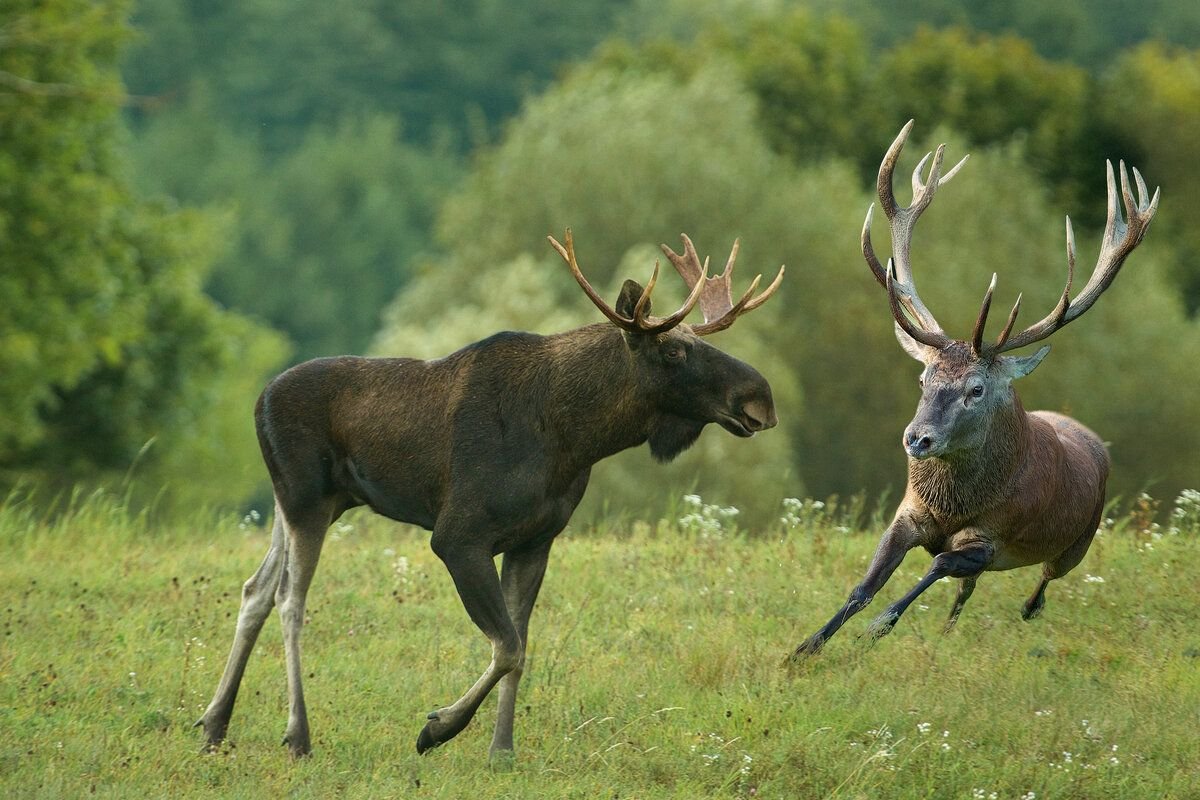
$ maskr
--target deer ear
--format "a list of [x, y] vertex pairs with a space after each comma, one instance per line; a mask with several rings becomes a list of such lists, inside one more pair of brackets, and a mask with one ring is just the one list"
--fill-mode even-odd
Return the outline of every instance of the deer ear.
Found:
[[894, 332], [897, 340], [905, 351], [913, 358], [924, 364], [929, 363], [932, 353], [932, 348], [918, 342], [907, 334], [898, 324], [894, 323]]
[[[625, 280], [615, 305], [616, 312], [627, 319], [633, 319], [636, 305], [642, 294], [644, 288], [635, 280]], [[649, 315], [652, 303], [648, 300], [643, 313]]]
[[1048, 343], [1032, 355], [1024, 356], [1002, 356], [999, 360], [1001, 367], [1010, 380], [1026, 376], [1033, 371], [1050, 351], [1051, 347]]

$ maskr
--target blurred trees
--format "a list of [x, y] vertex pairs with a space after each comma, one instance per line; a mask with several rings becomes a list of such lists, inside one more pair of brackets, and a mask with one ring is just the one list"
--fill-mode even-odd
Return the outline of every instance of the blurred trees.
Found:
[[212, 205], [231, 212], [231, 247], [218, 259], [207, 288], [222, 303], [257, 316], [290, 336], [297, 359], [363, 350], [380, 323], [380, 309], [405, 281], [416, 256], [429, 248], [433, 215], [446, 190], [458, 180], [464, 151], [488, 139], [501, 120], [515, 112], [523, 95], [547, 84], [562, 59], [583, 56], [604, 34], [623, 3], [601, 0], [563, 4], [544, 1], [459, 0], [451, 3], [367, 2], [347, 6], [314, 0], [258, 0], [252, 3], [215, 4], [201, 0], [139, 0], [135, 21], [145, 33], [126, 60], [125, 75], [132, 91], [155, 99], [131, 114], [138, 135], [137, 168], [143, 190], [191, 205]]
[[[127, 32], [121, 6], [69, 0], [9, 3], [0, 26], [0, 180], [0, 304], [7, 310], [0, 320], [0, 482], [9, 483], [19, 474], [37, 474], [57, 485], [107, 472], [126, 472], [150, 440], [159, 439], [144, 463], [158, 479], [189, 474], [184, 496], [195, 500], [207, 478], [240, 474], [255, 458], [253, 438], [224, 436], [232, 427], [249, 428], [247, 388], [283, 355], [279, 340], [246, 320], [222, 311], [201, 291], [200, 282], [213, 253], [216, 233], [211, 220], [192, 213], [173, 212], [136, 200], [125, 180], [118, 109], [125, 96], [114, 66]], [[236, 403], [237, 422], [226, 416], [224, 403]]]
[[[901, 176], [937, 141], [950, 141], [953, 161], [970, 146], [975, 157], [923, 220], [913, 250], [923, 295], [950, 332], [966, 336], [991, 272], [1001, 274], [998, 308], [1024, 292], [1026, 322], [1050, 310], [1065, 278], [1062, 214], [1069, 211], [1077, 224], [1082, 271], [1090, 270], [1104, 216], [1104, 158], [1114, 112], [1096, 106], [1097, 85], [1080, 69], [1044, 61], [1020, 40], [928, 31], [879, 55], [885, 73], [874, 77], [863, 60], [830, 47], [830, 42], [853, 43], [856, 33], [843, 23], [790, 12], [780, 19], [700, 35], [704, 46], [659, 41], [613, 45], [528, 105], [443, 208], [438, 235], [446, 256], [428, 261], [428, 272], [399, 296], [376, 348], [381, 352], [446, 352], [485, 332], [463, 326], [462, 283], [501, 288], [520, 278], [535, 301], [528, 309], [485, 294], [465, 306], [504, 308], [502, 319], [486, 313], [489, 324], [546, 331], [541, 312], [563, 289], [580, 314], [596, 318], [538, 234], [573, 226], [583, 268], [613, 292], [621, 277], [639, 277], [654, 254], [648, 245], [684, 229], [719, 260], [729, 239], [743, 236], [743, 280], [784, 260], [790, 269], [779, 297], [716, 342], [761, 368], [776, 387], [782, 428], [747, 444], [712, 431], [671, 469], [650, 479], [648, 460], [629, 453], [596, 470], [596, 496], [617, 507], [638, 508], [649, 479], [665, 487], [694, 486], [717, 499], [768, 514], [783, 494], [875, 493], [902, 483], [904, 457], [897, 441], [917, 402], [916, 367], [895, 343], [885, 297], [862, 262], [857, 238], [882, 153], [912, 109], [949, 126], [937, 132], [921, 127], [900, 168]], [[1056, 335], [1051, 360], [1018, 388], [1029, 406], [1072, 412], [1111, 441], [1117, 464], [1112, 490], [1127, 493], [1149, 486], [1168, 492], [1200, 483], [1194, 415], [1200, 379], [1188, 365], [1200, 338], [1169, 278], [1176, 259], [1175, 241], [1157, 225], [1112, 291], [1085, 320]], [[1164, 378], [1180, 389], [1147, 401], [1146, 392]], [[1145, 166], [1148, 181], [1164, 184], [1169, 203], [1171, 175]], [[418, 310], [458, 305], [444, 320]], [[878, 223], [875, 246], [886, 253], [886, 224]], [[1147, 414], [1170, 421], [1149, 432]]]
[[[914, 367], [893, 342], [886, 303], [862, 263], [857, 238], [883, 150], [909, 116], [919, 123], [902, 171], [938, 140], [976, 156], [922, 223], [914, 248], [925, 297], [951, 332], [966, 333], [991, 270], [1000, 272], [1000, 304], [1022, 290], [1030, 318], [1057, 295], [1063, 275], [1062, 214], [1076, 219], [1081, 249], [1094, 253], [1104, 214], [1104, 158], [1123, 158], [1165, 189], [1160, 218], [1108, 298], [1055, 340], [1055, 354], [1021, 389], [1029, 405], [1070, 410], [1113, 442], [1117, 491], [1200, 485], [1194, 453], [1196, 309], [1200, 304], [1199, 234], [1184, 199], [1200, 187], [1195, 138], [1200, 79], [1198, 6], [1161, 0], [864, 3], [860, 0], [589, 0], [564, 6], [542, 0], [332, 4], [303, 0], [218, 4], [197, 0], [138, 0], [124, 74], [130, 102], [112, 69], [128, 37], [123, 2], [19, 1], [0, 12], [0, 296], [12, 311], [0, 324], [0, 466], [72, 475], [127, 466], [147, 440], [155, 474], [203, 475], [254, 463], [249, 410], [266, 366], [281, 359], [282, 343], [246, 317], [267, 323], [292, 341], [294, 359], [357, 350], [438, 356], [503, 326], [549, 331], [599, 319], [542, 238], [572, 225], [585, 271], [612, 296], [623, 277], [647, 278], [659, 241], [675, 245], [683, 230], [718, 261], [741, 235], [740, 285], [787, 262], [790, 271], [779, 297], [715, 341], [763, 370], [776, 388], [782, 428], [745, 443], [714, 431], [666, 472], [634, 452], [599, 470], [593, 498], [633, 508], [646, 500], [647, 469], [669, 491], [698, 488], [715, 500], [769, 510], [781, 494], [876, 492], [903, 480], [903, 457], [895, 441], [915, 402]], [[660, 306], [683, 298], [673, 278], [658, 290]]]

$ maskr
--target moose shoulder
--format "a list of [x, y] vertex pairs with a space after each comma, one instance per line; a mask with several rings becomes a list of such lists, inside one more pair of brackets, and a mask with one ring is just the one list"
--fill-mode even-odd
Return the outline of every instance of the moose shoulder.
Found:
[[[233, 646], [215, 696], [199, 722], [210, 746], [225, 737], [242, 674], [267, 614], [278, 604], [283, 627], [289, 691], [289, 717], [284, 741], [295, 756], [309, 753], [311, 746], [302, 688], [299, 643], [306, 596], [328, 526], [349, 508], [366, 505], [382, 515], [432, 530], [431, 547], [447, 567], [468, 613], [492, 643], [492, 661], [477, 681], [454, 703], [431, 713], [416, 745], [421, 753], [452, 738], [464, 728], [493, 687], [500, 684], [500, 707], [491, 747], [493, 754], [511, 751], [517, 685], [521, 677], [529, 618], [543, 577], [552, 540], [563, 529], [586, 489], [592, 465], [609, 455], [647, 442], [657, 459], [670, 460], [691, 445], [710, 422], [745, 438], [777, 424], [769, 384], [755, 369], [701, 340], [765, 301], [777, 289], [784, 270], [764, 292], [755, 296], [758, 278], [735, 304], [729, 287], [737, 244], [722, 276], [710, 278], [686, 235], [683, 256], [662, 247], [692, 291], [683, 306], [668, 317], [651, 316], [651, 293], [658, 278], [658, 265], [646, 287], [626, 280], [614, 308], [598, 296], [579, 270], [569, 230], [565, 246], [551, 239], [581, 287], [610, 321], [548, 336], [500, 332], [438, 360], [341, 357], [308, 361], [289, 370], [267, 385], [256, 408], [256, 429], [274, 489], [276, 506], [272, 542], [263, 563], [245, 585]], [[682, 320], [699, 303], [706, 322], [692, 327]], [[498, 576], [492, 557], [504, 553], [502, 573]]]

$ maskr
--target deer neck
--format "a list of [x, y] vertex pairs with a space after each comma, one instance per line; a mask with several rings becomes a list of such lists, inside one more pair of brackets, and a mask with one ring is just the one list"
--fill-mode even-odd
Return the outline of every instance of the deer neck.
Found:
[[993, 417], [986, 438], [980, 446], [939, 457], [920, 460], [909, 458], [909, 487], [938, 519], [957, 519], [973, 517], [997, 504], [1008, 494], [1026, 456], [1029, 439], [1029, 422], [1020, 402], [1014, 393], [1012, 404], [999, 409]]

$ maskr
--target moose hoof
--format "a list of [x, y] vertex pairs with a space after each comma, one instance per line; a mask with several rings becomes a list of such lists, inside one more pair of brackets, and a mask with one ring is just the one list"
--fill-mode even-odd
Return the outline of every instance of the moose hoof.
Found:
[[1024, 621], [1029, 621], [1036, 618], [1041, 614], [1044, 607], [1044, 601], [1037, 603], [1027, 603], [1023, 608], [1021, 616]]
[[419, 735], [416, 746], [419, 755], [448, 741], [460, 733], [470, 720], [469, 716], [454, 712], [449, 709], [441, 709], [429, 713], [427, 717], [428, 721]]
[[294, 758], [303, 758], [309, 756], [312, 750], [309, 738], [306, 734], [294, 734], [290, 732], [284, 735], [281, 741], [281, 745], [287, 747], [290, 755]]
[[439, 740], [435, 739], [429, 729], [428, 724], [421, 730], [416, 743], [416, 749], [419, 755], [422, 755], [441, 744]]
[[499, 749], [492, 749], [489, 754], [489, 768], [494, 772], [509, 772], [514, 770], [516, 765], [516, 757], [514, 749]]
[[204, 732], [204, 743], [201, 749], [201, 753], [213, 753], [218, 751], [220, 746], [226, 737], [228, 723], [210, 722], [205, 715], [193, 724], [192, 728], [201, 727]]

